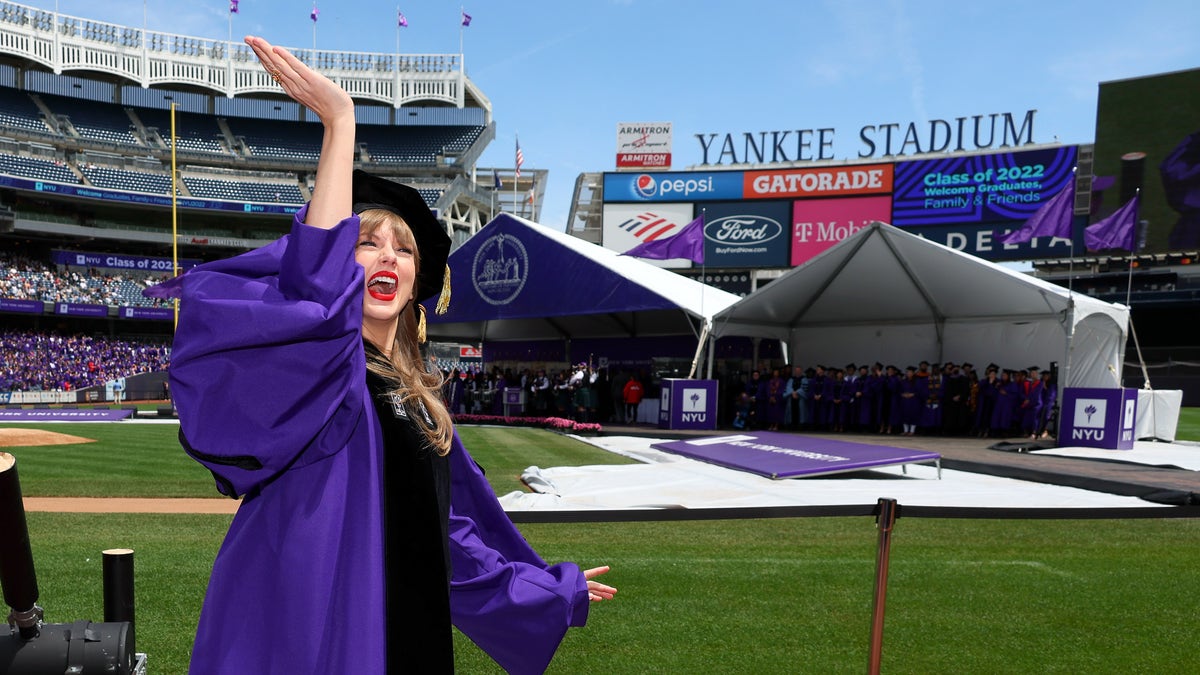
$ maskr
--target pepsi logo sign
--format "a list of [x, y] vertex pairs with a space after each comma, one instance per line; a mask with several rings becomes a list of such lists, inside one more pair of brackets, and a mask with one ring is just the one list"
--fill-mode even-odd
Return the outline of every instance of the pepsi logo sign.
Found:
[[704, 232], [706, 239], [721, 244], [761, 244], [772, 240], [780, 236], [784, 229], [781, 224], [772, 218], [756, 215], [734, 215], [716, 219], [706, 224]]
[[657, 192], [657, 182], [651, 175], [643, 174], [636, 177], [634, 187], [638, 196], [644, 198], [652, 198]]

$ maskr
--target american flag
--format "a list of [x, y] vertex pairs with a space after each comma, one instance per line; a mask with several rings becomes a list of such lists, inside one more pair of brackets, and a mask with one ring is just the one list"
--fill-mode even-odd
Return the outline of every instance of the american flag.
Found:
[[518, 138], [516, 141], [515, 156], [515, 177], [519, 178], [521, 174], [520, 169], [524, 162], [524, 158]]

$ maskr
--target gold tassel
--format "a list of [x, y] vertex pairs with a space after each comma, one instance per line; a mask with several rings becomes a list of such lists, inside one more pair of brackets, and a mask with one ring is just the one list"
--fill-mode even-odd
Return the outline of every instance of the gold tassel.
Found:
[[417, 337], [418, 343], [423, 344], [425, 343], [427, 338], [426, 331], [426, 311], [423, 305], [417, 304], [419, 314], [417, 330]]
[[444, 272], [443, 285], [435, 311], [439, 315], [443, 315], [447, 313], [451, 296], [451, 272], [449, 266], [447, 265]]

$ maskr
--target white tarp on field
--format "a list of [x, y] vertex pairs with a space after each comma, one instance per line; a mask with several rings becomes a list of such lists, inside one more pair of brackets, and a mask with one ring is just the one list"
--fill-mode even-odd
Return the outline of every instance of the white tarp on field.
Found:
[[579, 439], [643, 463], [549, 468], [526, 472], [525, 480], [542, 493], [513, 492], [499, 498], [506, 511], [553, 510], [762, 507], [767, 506], [863, 505], [875, 503], [880, 497], [895, 498], [901, 505], [1004, 507], [1049, 507], [1082, 508], [1119, 507], [1140, 508], [1162, 506], [1142, 499], [1056, 485], [943, 469], [940, 478], [934, 465], [908, 465], [906, 474], [899, 465], [865, 472], [824, 477], [776, 480], [699, 461], [651, 448], [661, 440], [617, 435]]

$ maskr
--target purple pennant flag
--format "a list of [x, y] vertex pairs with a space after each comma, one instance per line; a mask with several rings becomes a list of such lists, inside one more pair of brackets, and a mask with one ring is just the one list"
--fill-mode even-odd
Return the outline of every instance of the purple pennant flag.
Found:
[[398, 11], [398, 27], [408, 27], [408, 22], [404, 14]]
[[1021, 228], [1002, 237], [997, 238], [998, 242], [1005, 244], [1018, 244], [1027, 242], [1036, 237], [1045, 237], [1070, 238], [1072, 220], [1075, 182], [1073, 178], [1064, 189], [1049, 200], [1025, 222]]
[[239, 9], [238, 5], [240, 0], [230, 0], [229, 7], [229, 13], [234, 14], [239, 13]]
[[310, 17], [313, 22], [317, 22], [319, 13], [317, 6], [314, 4], [313, 8], [310, 14]]
[[699, 265], [704, 265], [704, 217], [702, 213], [676, 234], [671, 237], [644, 242], [620, 255], [625, 255], [656, 260], [679, 259], [687, 259]]
[[1132, 252], [1136, 249], [1135, 237], [1139, 197], [1135, 195], [1132, 199], [1119, 209], [1109, 216], [1085, 228], [1084, 233], [1085, 244], [1088, 250], [1097, 251], [1109, 249], [1123, 249]]
[[465, 27], [470, 25], [472, 19], [471, 15], [467, 14], [463, 10], [462, 15], [461, 25]]

